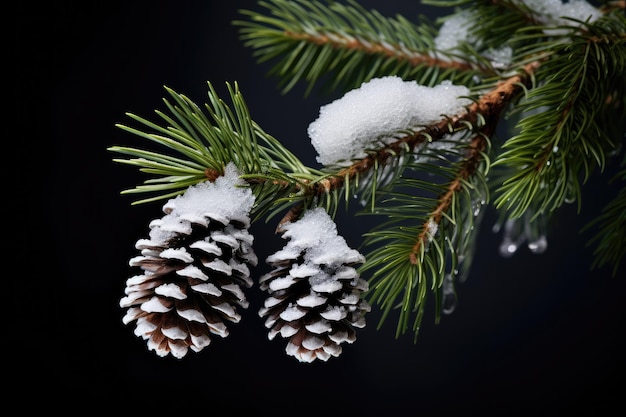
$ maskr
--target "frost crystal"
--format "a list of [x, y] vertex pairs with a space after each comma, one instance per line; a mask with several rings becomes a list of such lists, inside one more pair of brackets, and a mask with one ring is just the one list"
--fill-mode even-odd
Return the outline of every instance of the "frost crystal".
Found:
[[463, 96], [469, 96], [469, 89], [465, 86], [458, 86], [446, 81], [434, 87], [422, 86], [413, 81], [404, 81], [396, 75], [373, 79], [364, 83], [358, 88], [350, 91], [340, 98], [320, 108], [319, 117], [309, 125], [308, 132], [311, 142], [318, 154], [317, 161], [324, 165], [347, 165], [353, 159], [366, 157], [367, 150], [395, 140], [394, 136], [400, 132], [437, 122], [444, 116], [452, 116], [463, 113], [471, 101]]

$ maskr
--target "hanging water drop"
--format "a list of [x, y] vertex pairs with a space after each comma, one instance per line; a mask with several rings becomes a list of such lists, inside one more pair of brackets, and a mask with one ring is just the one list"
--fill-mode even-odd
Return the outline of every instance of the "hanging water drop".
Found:
[[530, 242], [528, 242], [527, 246], [532, 253], [536, 254], [540, 254], [544, 253], [547, 249], [548, 244], [546, 236], [542, 235], [537, 239]]
[[500, 255], [507, 258], [512, 256], [517, 250], [520, 246], [515, 242], [510, 239], [504, 239], [499, 247], [499, 251]]
[[455, 310], [457, 303], [457, 299], [454, 288], [453, 276], [449, 273], [445, 275], [444, 280], [442, 286], [443, 297], [442, 304], [442, 312], [445, 314], [451, 314]]
[[547, 232], [546, 234], [548, 217], [542, 213], [533, 221], [528, 221], [525, 225], [525, 233], [527, 240], [527, 246], [530, 251], [535, 254], [543, 254], [547, 249], [548, 242], [547, 241]]
[[473, 200], [472, 203], [473, 214], [474, 216], [478, 216], [480, 214], [482, 207], [485, 203], [485, 200]]
[[500, 255], [504, 257], [511, 257], [518, 249], [525, 239], [524, 230], [519, 219], [508, 219], [504, 224], [503, 239], [500, 245], [499, 250]]

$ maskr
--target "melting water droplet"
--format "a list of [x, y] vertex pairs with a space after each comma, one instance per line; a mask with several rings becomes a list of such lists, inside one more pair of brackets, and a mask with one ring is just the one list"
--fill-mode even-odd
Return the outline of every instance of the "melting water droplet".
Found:
[[453, 279], [452, 275], [448, 273], [444, 278], [444, 281], [442, 287], [443, 292], [442, 311], [445, 314], [451, 314], [455, 309], [457, 305], [457, 298], [455, 293]]
[[472, 202], [473, 214], [474, 216], [478, 216], [479, 215], [484, 204], [486, 203], [484, 199], [480, 200], [477, 199]]
[[499, 252], [502, 257], [511, 257], [518, 249], [525, 239], [524, 232], [519, 219], [508, 219], [504, 224], [503, 239], [499, 247]]
[[535, 254], [540, 254], [544, 253], [547, 249], [548, 244], [546, 236], [541, 235], [538, 239], [537, 239], [530, 242], [529, 241], [527, 245], [530, 251]]
[[499, 248], [499, 252], [501, 256], [506, 257], [510, 257], [516, 252], [519, 247], [519, 245], [515, 242], [509, 239], [504, 239]]
[[528, 222], [525, 226], [525, 234], [527, 238], [527, 246], [530, 251], [535, 254], [541, 254], [545, 252], [548, 244], [546, 235], [547, 223], [547, 216], [541, 214], [532, 222]]

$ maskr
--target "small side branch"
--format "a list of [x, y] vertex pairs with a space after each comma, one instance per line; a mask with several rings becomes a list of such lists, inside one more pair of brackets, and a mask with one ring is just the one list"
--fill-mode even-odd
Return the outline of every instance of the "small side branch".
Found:
[[[454, 193], [460, 185], [460, 181], [470, 176], [475, 170], [479, 162], [477, 159], [484, 147], [484, 138], [491, 135], [504, 108], [519, 92], [523, 87], [529, 85], [532, 73], [540, 66], [539, 62], [533, 62], [526, 65], [520, 73], [501, 81], [491, 90], [481, 96], [479, 100], [471, 104], [465, 113], [450, 118], [446, 118], [435, 124], [426, 127], [412, 134], [404, 136], [395, 141], [331, 175], [318, 181], [300, 180], [297, 184], [275, 181], [276, 185], [285, 187], [292, 186], [297, 190], [304, 191], [303, 195], [314, 196], [324, 194], [343, 187], [346, 182], [368, 171], [377, 165], [382, 166], [386, 165], [390, 159], [404, 152], [407, 148], [411, 150], [428, 139], [437, 140], [454, 130], [467, 127], [468, 123], [473, 126], [478, 126], [480, 133], [475, 139], [466, 166], [458, 179], [458, 183], [452, 183], [449, 193]], [[441, 199], [441, 208], [435, 213], [439, 218], [449, 205], [450, 196], [444, 195]], [[295, 214], [299, 213], [300, 208], [296, 210], [291, 210], [279, 224], [290, 221]], [[258, 183], [264, 179], [258, 178], [249, 180]]]
[[358, 51], [370, 55], [380, 55], [400, 61], [405, 61], [409, 63], [413, 66], [424, 65], [430, 67], [437, 67], [443, 69], [455, 69], [461, 71], [467, 71], [475, 68], [469, 63], [461, 61], [453, 61], [441, 60], [429, 55], [422, 54], [404, 49], [394, 48], [393, 45], [360, 40], [355, 38], [345, 38], [338, 35], [322, 34], [313, 34], [289, 31], [284, 31], [285, 36], [297, 41], [303, 41], [320, 46], [326, 45], [330, 45], [334, 48], [339, 48]]
[[528, 85], [530, 76], [539, 66], [538, 61], [526, 65], [523, 72], [498, 83], [495, 88], [481, 96], [479, 100], [471, 104], [463, 115], [455, 116], [450, 119], [443, 119], [439, 122], [429, 126], [410, 135], [405, 136], [345, 168], [322, 184], [315, 184], [314, 194], [318, 194], [342, 187], [347, 178], [352, 178], [367, 171], [377, 165], [385, 165], [390, 158], [401, 153], [405, 148], [413, 149], [429, 138], [440, 139], [454, 129], [465, 127], [468, 123], [474, 126], [480, 124], [481, 118], [488, 122], [483, 126], [481, 126], [482, 130], [493, 128], [506, 104], [516, 96], [521, 88]]
[[422, 227], [422, 231], [418, 236], [409, 256], [410, 261], [413, 265], [419, 263], [419, 255], [422, 247], [425, 247], [430, 239], [429, 235], [431, 228], [429, 224], [432, 222], [437, 225], [440, 223], [444, 213], [448, 210], [456, 193], [460, 191], [462, 187], [462, 183], [473, 175], [476, 171], [482, 159], [482, 155], [486, 145], [486, 137], [483, 133], [475, 136], [472, 140], [466, 154], [466, 157], [457, 175], [447, 188], [446, 192], [439, 197], [437, 206], [433, 211], [429, 219]]

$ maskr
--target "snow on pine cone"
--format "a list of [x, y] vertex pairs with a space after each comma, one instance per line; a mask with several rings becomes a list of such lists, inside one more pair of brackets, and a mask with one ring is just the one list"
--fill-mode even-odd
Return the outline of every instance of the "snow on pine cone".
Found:
[[348, 247], [343, 237], [337, 235], [336, 226], [324, 209], [318, 208], [306, 212], [300, 220], [285, 224], [283, 237], [290, 240], [285, 247], [267, 258], [267, 263], [273, 266], [273, 270], [259, 278], [260, 288], [269, 293], [258, 315], [266, 318], [265, 324], [269, 331], [268, 336], [271, 341], [278, 334], [287, 339], [286, 353], [303, 362], [313, 362], [316, 358], [326, 362], [331, 356], [338, 357], [342, 351], [342, 342], [353, 343], [356, 339], [356, 329], [365, 326], [364, 314], [370, 310], [370, 306], [360, 295], [369, 288], [367, 282], [360, 278], [355, 266], [363, 262], [365, 258], [359, 252]]
[[120, 301], [120, 307], [128, 309], [122, 321], [126, 324], [136, 321], [135, 335], [147, 340], [148, 349], [160, 356], [171, 355], [180, 359], [190, 350], [198, 352], [211, 343], [211, 333], [225, 338], [228, 334], [226, 322], [240, 322], [238, 307], [247, 308], [248, 304], [242, 287], [248, 288], [252, 286], [249, 267], [257, 264], [257, 258], [252, 248], [253, 236], [247, 231], [250, 224], [249, 213], [255, 199], [249, 188], [244, 188], [233, 163], [226, 166], [225, 174], [213, 182], [209, 181], [192, 186], [182, 195], [168, 201], [163, 208], [165, 215], [160, 219], [152, 220], [148, 239], [137, 240], [136, 247], [142, 254], [130, 260], [130, 266], [142, 268], [143, 274], [129, 278], [126, 283], [125, 296]]

